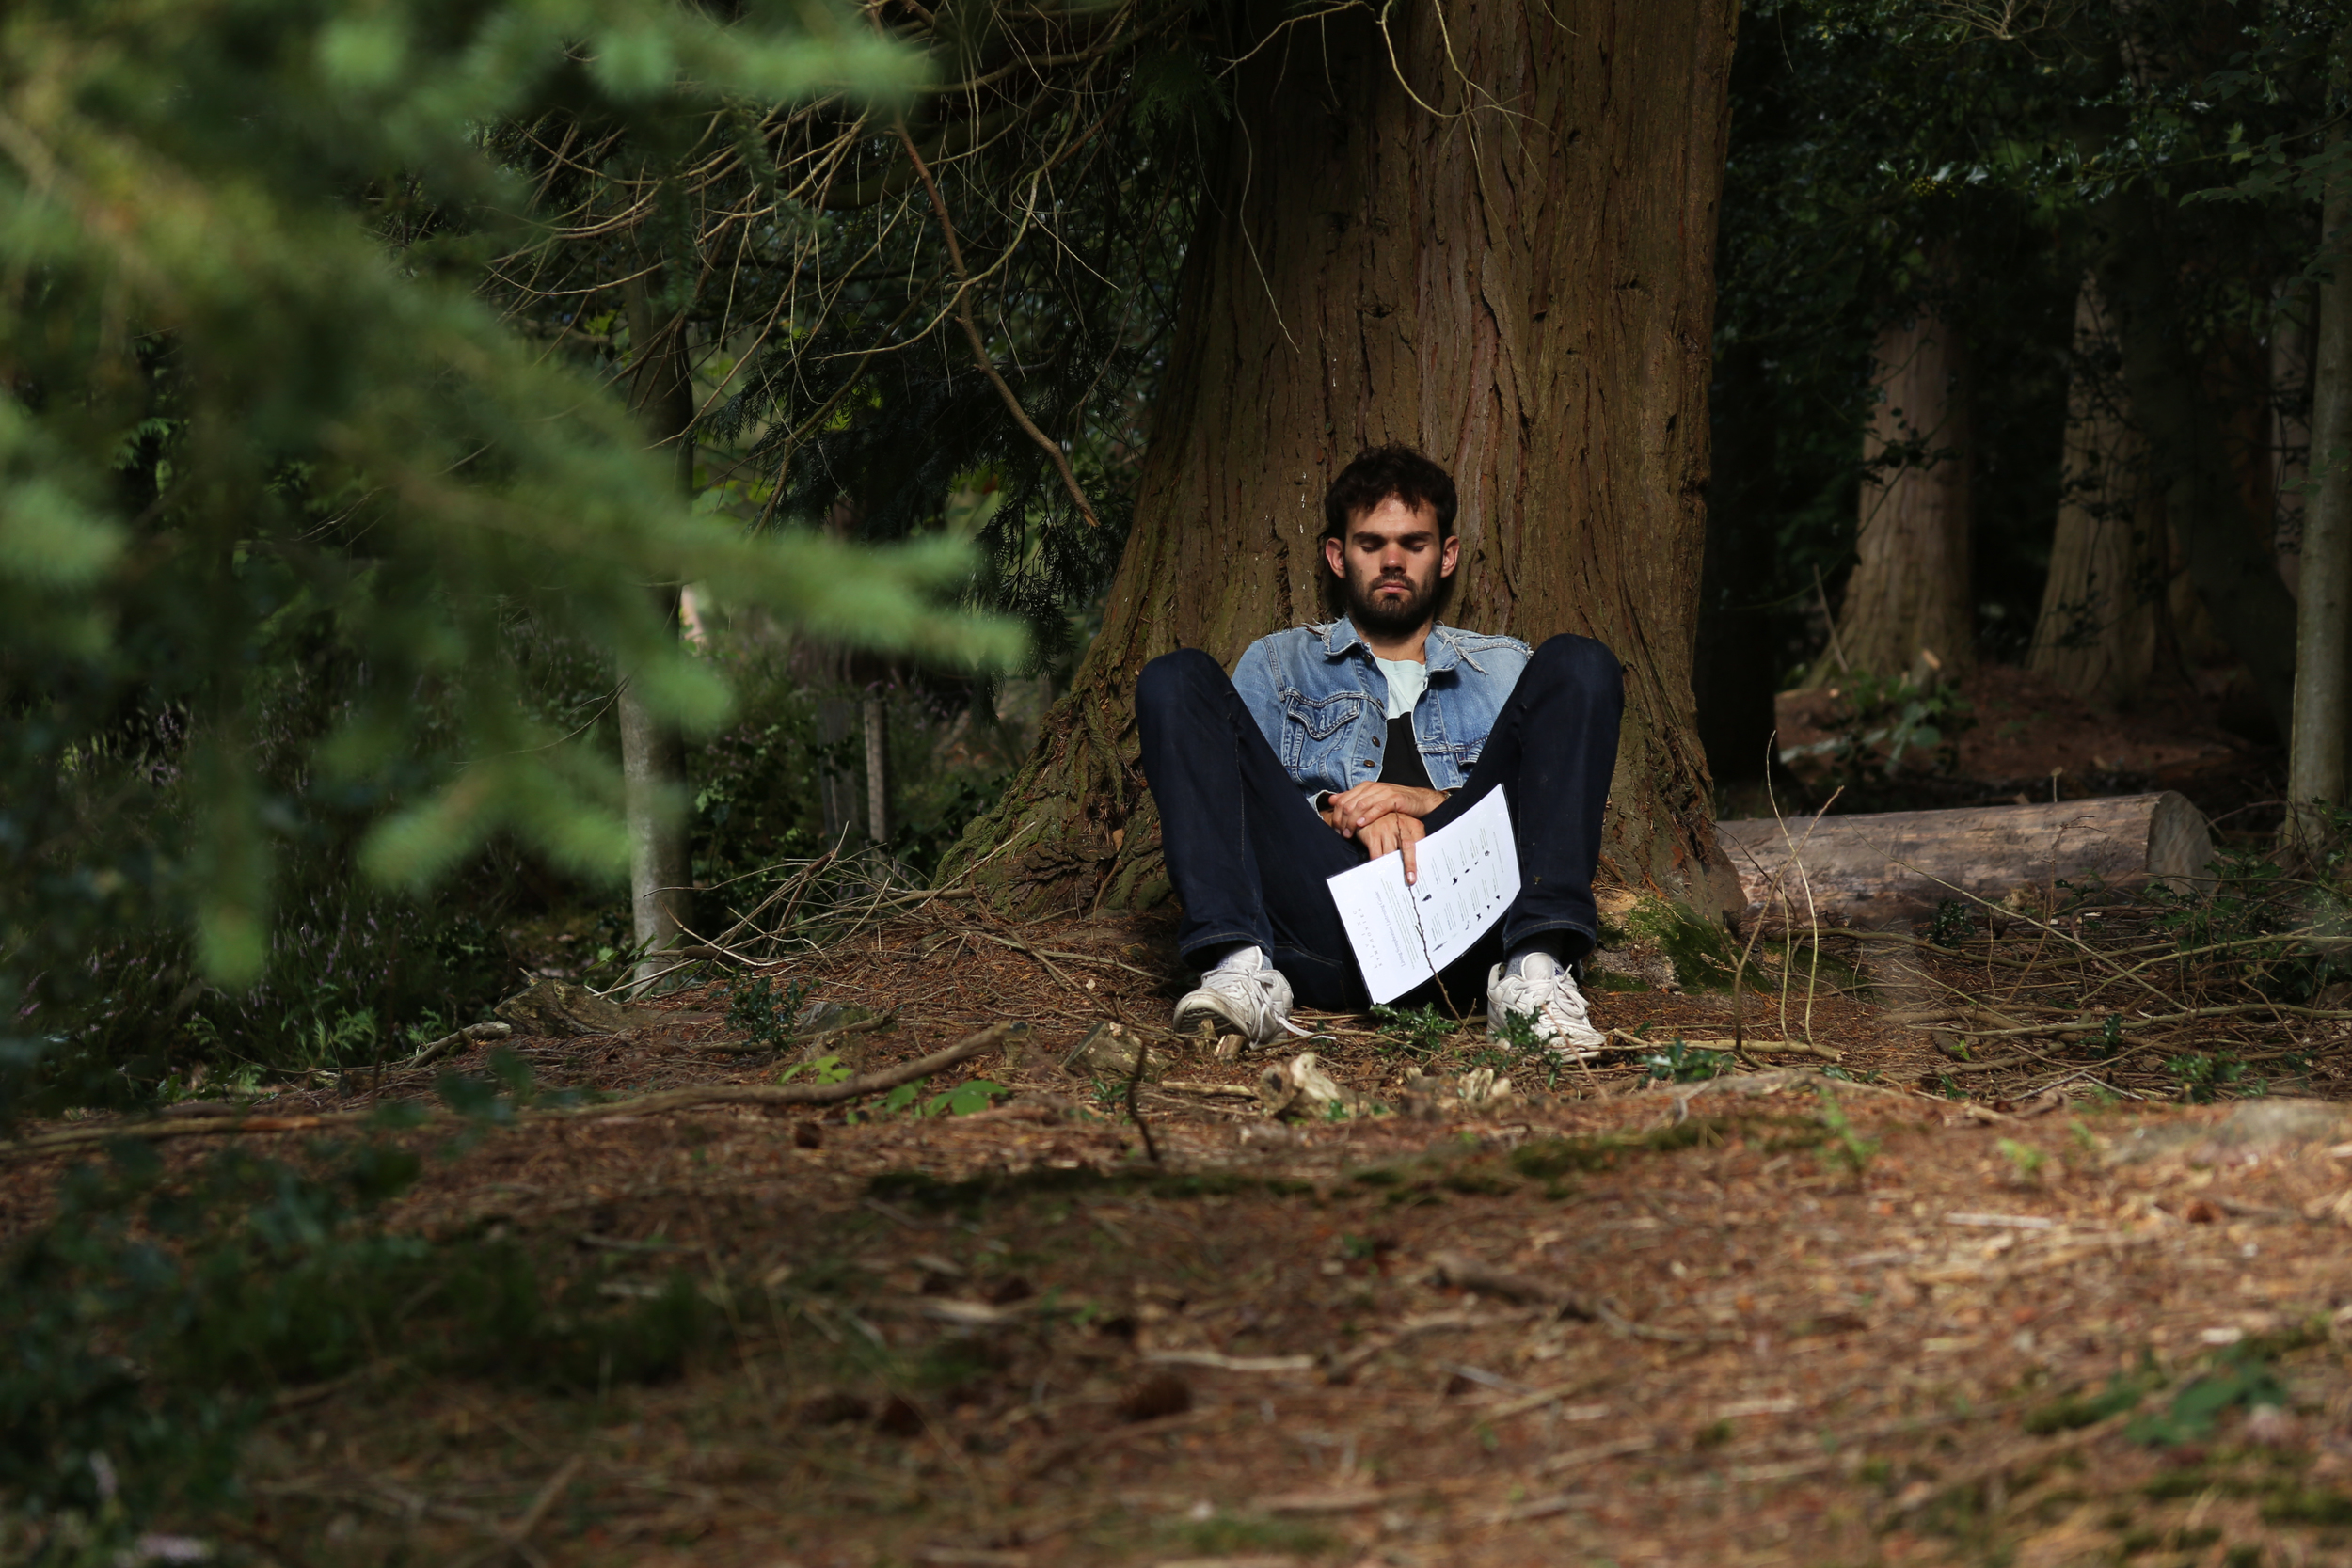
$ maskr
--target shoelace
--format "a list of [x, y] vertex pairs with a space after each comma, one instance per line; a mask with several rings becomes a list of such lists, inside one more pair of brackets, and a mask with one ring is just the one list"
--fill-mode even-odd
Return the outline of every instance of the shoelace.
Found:
[[1302, 1039], [1312, 1039], [1312, 1030], [1303, 1030], [1282, 1014], [1275, 1010], [1275, 971], [1268, 969], [1247, 971], [1243, 969], [1229, 969], [1223, 972], [1236, 980], [1244, 980], [1255, 995], [1251, 999], [1262, 1013], [1267, 1013], [1278, 1024]]
[[1534, 1011], [1556, 1027], [1564, 1021], [1591, 1030], [1589, 1005], [1573, 987], [1570, 978], [1565, 971], [1555, 974], [1537, 977], [1522, 976], [1509, 977], [1509, 983], [1536, 993]]
[[1279, 974], [1268, 965], [1253, 971], [1234, 970], [1216, 970], [1203, 976], [1203, 985], [1212, 985], [1217, 976], [1243, 983], [1250, 993], [1256, 1009], [1270, 1015], [1280, 1028], [1298, 1037], [1311, 1037], [1311, 1032], [1291, 1022], [1286, 1015], [1276, 1013], [1273, 1006], [1273, 990]]

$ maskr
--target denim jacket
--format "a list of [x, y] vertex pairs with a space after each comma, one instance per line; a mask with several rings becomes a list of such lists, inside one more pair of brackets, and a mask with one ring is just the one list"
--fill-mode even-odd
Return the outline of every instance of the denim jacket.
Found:
[[[1336, 793], [1380, 777], [1386, 729], [1387, 681], [1349, 620], [1295, 627], [1260, 639], [1245, 651], [1232, 674], [1233, 686], [1290, 775], [1311, 797], [1325, 790]], [[1533, 653], [1527, 644], [1511, 637], [1475, 633], [1439, 625], [1431, 627], [1425, 649], [1429, 687], [1413, 710], [1415, 736], [1433, 787], [1448, 791], [1461, 786]]]

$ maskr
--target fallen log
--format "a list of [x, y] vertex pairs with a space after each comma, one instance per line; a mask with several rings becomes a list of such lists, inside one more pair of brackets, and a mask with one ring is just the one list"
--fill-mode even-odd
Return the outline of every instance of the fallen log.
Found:
[[2210, 829], [2201, 813], [2178, 792], [2169, 792], [2017, 806], [1720, 822], [1718, 843], [1739, 871], [1750, 913], [1837, 916], [1862, 927], [1886, 926], [1925, 917], [1945, 898], [2001, 901], [2022, 889], [2047, 888], [2059, 879], [2079, 887], [2093, 879], [2111, 889], [2160, 884], [2185, 894], [2204, 877], [2214, 853]]

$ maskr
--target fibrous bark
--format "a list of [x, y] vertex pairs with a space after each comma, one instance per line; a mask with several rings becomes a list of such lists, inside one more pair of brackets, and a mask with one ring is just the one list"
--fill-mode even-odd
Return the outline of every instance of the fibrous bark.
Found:
[[2342, 249], [2352, 237], [2352, 184], [2339, 178], [2327, 192], [2324, 219], [2326, 242], [2339, 247], [2332, 274], [2321, 289], [2311, 465], [2319, 476], [2317, 492], [2305, 515], [2296, 612], [2296, 662], [2289, 770], [2289, 834], [2315, 852], [2330, 836], [2327, 808], [2352, 805], [2352, 259]]
[[1711, 774], [1718, 784], [1764, 779], [1775, 750], [1775, 696], [1788, 671], [1774, 656], [1780, 637], [1772, 596], [1758, 585], [1771, 581], [1779, 552], [1778, 531], [1769, 520], [1777, 499], [1770, 494], [1780, 431], [1775, 420], [1746, 415], [1770, 398], [1772, 378], [1768, 352], [1753, 342], [1736, 342], [1716, 361], [1710, 415], [1713, 446], [1693, 680], [1698, 729]]
[[[675, 723], [647, 707], [624, 672], [616, 709], [623, 764], [626, 824], [628, 836], [634, 938], [644, 955], [636, 974], [641, 985], [675, 967], [658, 957], [675, 947], [691, 917], [691, 868], [686, 813], [688, 791], [684, 737]], [[643, 280], [628, 285], [625, 302], [637, 359], [629, 388], [631, 405], [643, 420], [652, 446], [672, 451], [680, 490], [691, 494], [693, 398], [680, 322], [663, 322], [653, 307]], [[682, 585], [673, 583], [652, 589], [669, 625], [676, 624]]]
[[2311, 474], [2309, 460], [2312, 409], [2308, 399], [2315, 377], [2315, 291], [2296, 284], [2277, 297], [2270, 344], [2269, 376], [2271, 492], [2274, 499], [2273, 544], [2279, 574], [2292, 595], [2299, 592], [2300, 548], [2308, 508], [2304, 486]]
[[1845, 671], [1931, 682], [1973, 669], [1975, 640], [1971, 592], [1969, 418], [1963, 390], [1964, 349], [1953, 330], [1931, 310], [1924, 307], [1882, 329], [1875, 350], [1877, 400], [1864, 443], [1865, 475], [1860, 493], [1856, 562], [1844, 590], [1832, 653], [1812, 674], [1818, 685]]
[[866, 834], [870, 842], [882, 846], [889, 841], [886, 706], [879, 692], [870, 690], [863, 697], [861, 705], [866, 793]]
[[2146, 437], [2151, 478], [2201, 602], [2223, 639], [2246, 664], [2268, 709], [2283, 731], [2293, 711], [2295, 605], [2277, 571], [2266, 514], [2259, 527], [2249, 515], [2244, 491], [2207, 379], [2201, 347], [2186, 329], [2182, 292], [2183, 263], [2169, 226], [2176, 215], [2156, 194], [2133, 185], [2107, 198], [2097, 211], [2105, 245], [2094, 275], [2116, 328], [2122, 385], [2136, 421]]
[[1323, 617], [1316, 543], [1323, 489], [1359, 448], [1391, 439], [1414, 443], [1453, 470], [1461, 493], [1462, 563], [1447, 622], [1538, 640], [1562, 631], [1600, 638], [1628, 667], [1628, 705], [1602, 870], [1713, 909], [1734, 895], [1708, 823], [1708, 781], [1693, 730], [1691, 664], [1707, 470], [1713, 247], [1734, 10], [1728, 0], [1680, 0], [1634, 8], [1576, 0], [1547, 6], [1421, 3], [1378, 12], [1357, 8], [1293, 22], [1263, 4], [1254, 51], [1235, 73], [1232, 125], [1186, 265], [1179, 329], [1140, 482], [1136, 521], [1095, 641], [1025, 770], [961, 851], [992, 895], [1009, 907], [1152, 904], [1166, 894], [1156, 823], [1137, 766], [1131, 695], [1142, 664], [1183, 644], [1231, 662], [1259, 635]]
[[820, 698], [818, 704], [818, 733], [823, 749], [818, 778], [823, 839], [829, 848], [847, 847], [848, 840], [858, 833], [862, 800], [856, 772], [844, 762], [858, 707], [848, 696], [836, 694]]
[[2053, 541], [2050, 569], [2029, 655], [2030, 667], [2087, 702], [2126, 706], [2146, 692], [2168, 643], [2166, 600], [2171, 563], [2161, 495], [2151, 481], [2145, 440], [2132, 422], [2117, 374], [2114, 338], [2095, 280], [2087, 279], [2078, 293], [2061, 496]]

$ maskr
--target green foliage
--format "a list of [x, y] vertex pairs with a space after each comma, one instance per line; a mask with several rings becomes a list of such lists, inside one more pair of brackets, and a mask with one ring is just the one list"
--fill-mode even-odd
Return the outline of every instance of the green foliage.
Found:
[[[2221, 420], [2303, 421], [2311, 404], [2301, 375], [2277, 375], [2264, 356], [2288, 324], [2309, 330], [2310, 280], [2334, 264], [2320, 233], [2319, 190], [2352, 153], [2327, 134], [2344, 107], [2328, 83], [2327, 50], [2342, 18], [2328, 7], [2080, 6], [1994, 10], [1926, 0], [1761, 0], [1742, 8], [1721, 225], [1709, 542], [1700, 657], [1701, 714], [1716, 691], [1754, 710], [1749, 730], [1708, 737], [1718, 777], [1753, 777], [1765, 752], [1772, 682], [1820, 669], [1843, 688], [1850, 675], [1825, 643], [1870, 482], [1955, 459], [1932, 431], [1912, 431], [1871, 470], [1860, 459], [1865, 423], [1885, 408], [1868, 366], [1880, 329], [1930, 313], [1965, 344], [1977, 637], [1982, 654], [2020, 662], [2040, 619], [2052, 519], [2066, 493], [2061, 456], [2071, 379], [2086, 392], [2075, 410], [2126, 406], [2113, 346], [2075, 353], [2072, 325], [2078, 288], [2110, 255], [2123, 208], [2144, 211], [2164, 254], [2160, 296], [2131, 302], [2175, 344]], [[2102, 582], [2093, 600], [2056, 607], [2044, 639], [2062, 644], [2097, 638], [2131, 605], [2163, 597], [2165, 580]], [[1847, 775], [1846, 810], [1960, 802], [1926, 773], [1891, 781], [1875, 766]], [[1946, 719], [1898, 705], [1860, 730], [1886, 728], [1890, 758], [1909, 729], [1952, 733]], [[2153, 455], [2150, 479], [2169, 483], [2179, 453]], [[1764, 647], [1777, 655], [1770, 673], [1752, 669]], [[2273, 517], [2248, 519], [2265, 537]]]
[[1727, 1124], [1694, 1116], [1652, 1132], [1634, 1135], [1613, 1134], [1534, 1141], [1518, 1147], [1509, 1156], [1510, 1168], [1532, 1179], [1551, 1180], [1575, 1173], [1586, 1173], [1617, 1168], [1626, 1156], [1671, 1151], [1723, 1140], [1728, 1130]]
[[[95, 933], [186, 930], [156, 987], [244, 989], [268, 974], [292, 889], [284, 869], [316, 842], [342, 842], [377, 888], [416, 893], [504, 842], [570, 874], [610, 878], [626, 863], [616, 767], [594, 738], [539, 707], [516, 640], [568, 648], [689, 729], [708, 732], [730, 703], [721, 673], [680, 648], [644, 584], [711, 579], [787, 626], [949, 660], [1004, 660], [1020, 650], [1010, 627], [940, 611], [970, 576], [970, 547], [945, 535], [880, 552], [800, 528], [756, 535], [689, 507], [629, 414], [596, 377], [521, 341], [476, 292], [480, 261], [526, 243], [527, 195], [488, 151], [482, 128], [562, 108], [648, 144], [719, 103], [825, 92], [898, 93], [925, 68], [871, 29], [755, 4], [730, 24], [659, 0], [201, 4], [35, 0], [0, 15], [0, 341], [10, 345], [0, 441], [0, 832], [11, 853], [0, 888], [1, 1005], [60, 1035], [106, 988], [86, 961]], [[291, 677], [314, 706], [279, 736], [257, 728]], [[43, 1041], [11, 1043], [20, 1069]]]
[[1931, 923], [1928, 940], [1936, 945], [1949, 948], [1958, 946], [1976, 932], [1976, 926], [1970, 906], [1963, 900], [1945, 898], [1939, 900]]
[[156, 1513], [225, 1501], [231, 1494], [240, 1445], [277, 1390], [342, 1375], [393, 1355], [422, 1371], [515, 1379], [581, 1394], [673, 1375], [723, 1327], [691, 1281], [674, 1273], [659, 1285], [625, 1285], [617, 1306], [598, 1265], [564, 1282], [550, 1281], [545, 1262], [515, 1243], [472, 1236], [439, 1245], [384, 1227], [379, 1211], [417, 1179], [421, 1161], [411, 1149], [378, 1142], [322, 1147], [304, 1164], [264, 1160], [238, 1148], [220, 1151], [187, 1179], [169, 1179], [148, 1145], [117, 1144], [109, 1167], [78, 1166], [62, 1180], [56, 1215], [10, 1255], [0, 1300], [0, 1479], [13, 1548], [44, 1561], [42, 1544], [124, 1546]]
[[1539, 1014], [1506, 1011], [1498, 1024], [1490, 1020], [1489, 1037], [1499, 1041], [1513, 1057], [1523, 1057], [1547, 1051], [1547, 1043], [1541, 1033]]
[[1012, 1093], [1007, 1086], [986, 1079], [975, 1079], [935, 1097], [927, 1108], [927, 1115], [970, 1115], [988, 1108], [995, 1099]]
[[779, 1084], [787, 1083], [804, 1071], [809, 1073], [811, 1082], [820, 1085], [831, 1085], [844, 1082], [854, 1075], [852, 1069], [841, 1061], [837, 1054], [828, 1053], [810, 1062], [796, 1064], [780, 1072], [774, 1081]]
[[2259, 1082], [2241, 1091], [2235, 1087], [2244, 1077], [2245, 1066], [2233, 1053], [2224, 1052], [2206, 1053], [2188, 1053], [2166, 1059], [2164, 1069], [2174, 1079], [2176, 1096], [2190, 1103], [2207, 1103], [2233, 1092], [2260, 1092]]
[[[803, 862], [835, 846], [825, 832], [819, 781], [828, 770], [841, 775], [863, 800], [865, 756], [862, 734], [854, 724], [835, 742], [823, 741], [820, 710], [830, 702], [853, 710], [860, 692], [796, 679], [787, 645], [778, 645], [755, 630], [735, 629], [714, 636], [708, 657], [725, 673], [740, 702], [738, 716], [689, 754], [691, 851], [698, 885], [713, 888], [739, 912], [755, 907], [781, 880], [783, 862]], [[929, 876], [972, 819], [992, 805], [1021, 752], [1018, 736], [993, 718], [986, 696], [972, 687], [933, 675], [882, 689], [889, 751], [889, 820], [891, 856], [918, 876]]]
[[1543, 1072], [1547, 1088], [1554, 1086], [1564, 1063], [1550, 1049], [1542, 1033], [1539, 1014], [1506, 1012], [1499, 1022], [1489, 1017], [1486, 1048], [1470, 1051], [1467, 1060], [1470, 1068], [1490, 1068], [1499, 1072]]
[[988, 1108], [996, 1098], [1012, 1092], [1002, 1085], [987, 1079], [973, 1079], [952, 1089], [923, 1099], [920, 1084], [900, 1085], [883, 1098], [881, 1107], [885, 1114], [908, 1112], [916, 1117], [970, 1115]]
[[2286, 1404], [2288, 1393], [2256, 1346], [2244, 1343], [2231, 1346], [2216, 1358], [2212, 1369], [2182, 1388], [2164, 1409], [2138, 1415], [2124, 1425], [2124, 1434], [2128, 1440], [2150, 1446], [2168, 1446], [2201, 1440], [2210, 1434], [2222, 1416], [2234, 1409]]
[[2105, 1388], [2095, 1393], [2074, 1393], [2025, 1413], [2020, 1424], [2029, 1435], [2044, 1436], [2089, 1426], [2133, 1409], [2153, 1389], [2162, 1385], [2162, 1374], [2153, 1367], [2144, 1367], [2135, 1372], [2115, 1374]]
[[1174, 1526], [1168, 1532], [1184, 1552], [1194, 1557], [1228, 1558], [1311, 1556], [1323, 1554], [1332, 1548], [1333, 1539], [1328, 1531], [1301, 1522], [1218, 1513], [1206, 1520], [1185, 1521]]
[[[2259, 1513], [2265, 1523], [2308, 1525], [2335, 1529], [2352, 1527], [2352, 1499], [2339, 1491], [2323, 1488], [2286, 1488], [2280, 1489], [2265, 1500]], [[2225, 1568], [2261, 1568], [2260, 1547], [2235, 1546], [2223, 1558]]]
[[[893, 15], [886, 27], [930, 81], [902, 100], [876, 105], [844, 95], [787, 107], [748, 97], [650, 136], [614, 137], [588, 116], [509, 117], [490, 133], [495, 155], [532, 189], [542, 222], [526, 263], [502, 269], [494, 283], [504, 304], [555, 354], [623, 374], [645, 354], [683, 346], [693, 382], [696, 476], [704, 506], [765, 530], [778, 517], [823, 518], [834, 531], [867, 542], [949, 535], [977, 545], [971, 600], [1021, 614], [1042, 663], [1064, 667], [1082, 643], [1123, 539], [1201, 168], [1223, 102], [1218, 35], [1230, 21], [1184, 3], [1086, 10], [988, 5]], [[648, 150], [691, 178], [665, 180], [652, 200], [641, 160]], [[1039, 435], [1065, 457], [1089, 503], [1074, 502]]]
[[2231, 981], [2270, 1000], [2304, 1005], [2323, 987], [2352, 976], [2352, 956], [2335, 937], [2352, 926], [2352, 844], [2343, 829], [2352, 829], [2352, 814], [2346, 814], [2330, 848], [2298, 874], [2284, 869], [2270, 855], [2244, 850], [2220, 851], [2208, 868], [2209, 880], [2188, 895], [2152, 887], [2146, 895], [2158, 903], [2157, 927], [2170, 935], [2180, 955], [2181, 978], [2187, 979], [2205, 970], [2224, 970]]
[[1905, 675], [1883, 677], [1865, 671], [1842, 674], [1831, 691], [1840, 704], [1823, 740], [1782, 752], [1784, 763], [1807, 755], [1825, 758], [1832, 780], [1841, 784], [1872, 770], [1883, 777], [1894, 777], [1907, 754], [1931, 752], [1935, 770], [1949, 772], [1957, 759], [1956, 736], [1974, 723], [1972, 708], [1956, 689], [1946, 685], [1920, 686]]
[[1998, 1151], [2009, 1160], [2017, 1180], [2023, 1184], [2031, 1185], [2037, 1183], [2048, 1159], [2046, 1152], [2033, 1146], [2004, 1137], [1997, 1142]]
[[1844, 1168], [1859, 1182], [1866, 1175], [1880, 1148], [1879, 1141], [1863, 1137], [1852, 1125], [1834, 1093], [1824, 1088], [1820, 1095], [1821, 1105], [1820, 1120], [1832, 1135], [1822, 1151], [1829, 1163]]
[[[1880, 328], [1931, 308], [1965, 339], [1990, 395], [1972, 400], [1971, 481], [1979, 515], [2018, 524], [1979, 528], [1976, 542], [1981, 636], [1998, 651], [2022, 651], [2039, 603], [2065, 411], [2064, 341], [2078, 275], [2034, 201], [1991, 171], [2010, 119], [2057, 119], [2074, 84], [2052, 82], [2029, 55], [1978, 40], [1920, 44], [1904, 34], [1925, 7], [1843, 0], [1763, 0], [1742, 7], [1719, 240], [1709, 550], [1701, 636], [1703, 670], [1758, 707], [1757, 730], [1733, 752], [1708, 742], [1719, 776], [1754, 777], [1764, 760], [1772, 692], [1814, 667], [1854, 547], [1861, 487], [1896, 468], [1953, 461], [1931, 431], [1866, 469], [1862, 436], [1878, 404], [1868, 362]], [[1874, 769], [1846, 803], [1887, 788]]]
[[1461, 1027], [1459, 1022], [1441, 1013], [1433, 1003], [1417, 1009], [1401, 1009], [1385, 1006], [1375, 1006], [1371, 1011], [1376, 1022], [1378, 1041], [1383, 1052], [1422, 1061], [1433, 1059], [1444, 1049], [1446, 1043]]
[[1708, 1081], [1732, 1071], [1735, 1066], [1730, 1053], [1690, 1047], [1677, 1037], [1662, 1052], [1642, 1058], [1649, 1081], [1684, 1083]]
[[728, 998], [725, 1021], [728, 1027], [741, 1033], [748, 1044], [779, 1050], [788, 1047], [795, 1036], [796, 1022], [814, 983], [798, 979], [780, 989], [771, 977], [761, 976], [737, 983], [722, 990]]

